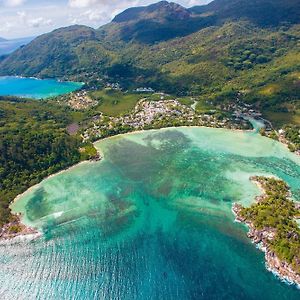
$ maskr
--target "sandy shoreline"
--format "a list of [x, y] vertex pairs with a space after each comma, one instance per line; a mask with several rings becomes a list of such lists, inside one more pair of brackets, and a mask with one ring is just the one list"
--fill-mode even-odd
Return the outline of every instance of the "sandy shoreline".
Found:
[[[232, 129], [224, 128], [219, 128], [203, 126], [180, 126], [176, 127], [167, 127], [156, 129], [142, 130], [138, 130], [112, 136], [97, 140], [93, 144], [97, 150], [101, 157], [101, 162], [104, 158], [104, 154], [101, 149], [101, 148], [96, 146], [96, 144], [102, 141], [109, 139], [117, 138], [122, 136], [138, 134], [148, 132], [152, 132], [160, 130], [176, 129], [181, 128], [202, 128], [219, 129], [228, 130], [236, 132], [251, 132], [255, 130], [251, 130]], [[29, 188], [24, 192], [16, 196], [10, 203], [10, 207], [17, 202], [28, 193], [32, 191], [38, 187], [41, 183], [49, 179], [58, 175], [69, 171], [81, 165], [86, 164], [93, 163], [93, 161], [86, 160], [78, 163], [53, 174], [51, 174], [46, 177], [40, 182], [34, 185]], [[37, 233], [41, 235], [42, 233], [37, 230], [27, 226], [21, 222], [22, 216], [11, 213], [15, 216], [19, 218], [19, 224], [26, 228], [21, 232], [15, 236], [11, 236], [14, 238], [17, 236], [27, 236], [26, 230], [33, 233]], [[1, 240], [5, 239], [0, 237], [0, 241]], [[25, 230], [25, 234], [24, 231]]]
[[[137, 130], [112, 136], [97, 140], [93, 144], [97, 150], [101, 157], [101, 162], [104, 158], [104, 154], [101, 149], [102, 148], [95, 146], [100, 142], [109, 139], [117, 138], [122, 136], [139, 134], [147, 132], [154, 132], [160, 130], [165, 130], [185, 128], [199, 128], [214, 129], [223, 130], [242, 133], [243, 132], [254, 132], [257, 130], [255, 129], [244, 130], [240, 129], [234, 129], [222, 128], [203, 126], [190, 126], [184, 125], [186, 126], [177, 126], [167, 127], [156, 129], [145, 129]], [[60, 174], [67, 172], [79, 166], [84, 164], [93, 163], [93, 161], [89, 161], [87, 160], [78, 163], [60, 171], [56, 173], [50, 175], [46, 177], [40, 182], [34, 185], [29, 188], [24, 192], [18, 195], [11, 201], [10, 206], [14, 204], [27, 194], [37, 188], [42, 182]], [[24, 225], [20, 220], [20, 224]], [[19, 217], [22, 218], [22, 216]]]
[[[158, 131], [163, 130], [173, 129], [188, 128], [200, 128], [211, 129], [226, 130], [234, 132], [255, 132], [255, 129], [249, 129], [245, 130], [241, 129], [233, 129], [218, 127], [198, 126], [190, 126], [184, 125], [186, 126], [178, 126], [166, 127], [155, 129], [144, 129], [146, 130], [140, 129], [141, 130], [132, 131], [111, 136], [101, 139], [98, 140], [93, 143], [94, 146], [98, 143], [105, 140], [110, 139], [111, 139], [122, 136], [137, 134], [141, 133]], [[98, 147], [97, 150], [99, 150]]]
[[62, 170], [56, 173], [52, 174], [51, 174], [46, 177], [40, 182], [34, 185], [29, 188], [24, 192], [18, 195], [11, 201], [10, 206], [14, 204], [18, 201], [25, 195], [29, 192], [33, 190], [44, 181], [56, 176], [63, 173], [68, 171], [78, 166], [83, 164], [90, 163], [90, 161], [83, 161], [76, 164]]
[[[0, 235], [0, 241], [13, 240], [20, 237], [33, 236], [36, 238], [42, 236], [42, 232], [36, 228], [33, 228], [27, 225], [22, 222], [22, 215], [11, 212], [12, 214], [16, 219], [15, 221], [4, 226], [3, 225], [2, 231], [3, 229], [3, 235]], [[10, 207], [17, 202], [28, 193], [32, 191], [38, 187], [42, 182], [65, 172], [67, 172], [79, 166], [84, 164], [93, 163], [93, 161], [83, 161], [62, 170], [56, 173], [50, 175], [46, 177], [40, 182], [34, 185], [29, 188], [24, 192], [18, 195], [11, 201], [10, 206]], [[5, 230], [9, 229], [10, 226], [15, 226], [13, 225], [17, 225], [21, 227], [22, 229], [20, 232], [16, 233], [9, 234], [5, 233]]]

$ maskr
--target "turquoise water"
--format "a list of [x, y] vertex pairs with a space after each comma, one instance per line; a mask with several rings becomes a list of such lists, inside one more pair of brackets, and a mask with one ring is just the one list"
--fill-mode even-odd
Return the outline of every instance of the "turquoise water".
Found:
[[14, 96], [31, 98], [40, 99], [52, 97], [72, 92], [76, 90], [81, 88], [83, 84], [74, 82], [62, 82], [55, 80], [49, 79], [39, 80], [41, 79], [29, 78], [13, 77], [7, 76], [9, 77], [0, 77], [0, 96]]
[[239, 201], [246, 205], [250, 204], [260, 190], [248, 180], [251, 175], [275, 175], [288, 182], [296, 199], [300, 199], [300, 158], [290, 153], [283, 145], [252, 132], [236, 132], [219, 129], [197, 128], [182, 128], [146, 132], [116, 137], [99, 142], [95, 145], [104, 153], [105, 160], [95, 163], [84, 163], [44, 181], [23, 195], [12, 207], [13, 211], [23, 213], [23, 222], [39, 227], [45, 234], [39, 240], [0, 245], [0, 299], [190, 299], [299, 299], [300, 291], [295, 287], [282, 282], [265, 269], [264, 256], [246, 237], [246, 228], [241, 224], [235, 223], [231, 208], [233, 202]]

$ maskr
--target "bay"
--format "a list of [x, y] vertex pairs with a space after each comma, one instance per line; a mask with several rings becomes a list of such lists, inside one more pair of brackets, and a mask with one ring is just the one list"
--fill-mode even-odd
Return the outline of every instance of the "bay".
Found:
[[13, 96], [38, 99], [43, 99], [60, 95], [69, 93], [79, 89], [84, 85], [82, 83], [72, 82], [62, 82], [57, 80], [51, 79], [42, 79], [44, 80], [33, 78], [16, 77], [8, 76], [0, 77], [0, 96]]
[[263, 253], [256, 248], [246, 236], [247, 228], [241, 224], [235, 223], [231, 208], [235, 201], [249, 206], [261, 191], [248, 179], [254, 175], [272, 175], [287, 181], [296, 200], [300, 200], [300, 158], [289, 152], [286, 147], [279, 143], [261, 136], [256, 132], [231, 131], [222, 129], [194, 128], [179, 128], [144, 132], [119, 136], [99, 141], [95, 146], [104, 154], [104, 160], [96, 163], [87, 162], [45, 180], [25, 193], [12, 206], [13, 212], [22, 213], [25, 224], [38, 227], [44, 234], [39, 240], [0, 244], [0, 299], [299, 299], [299, 289], [282, 282], [266, 269]]

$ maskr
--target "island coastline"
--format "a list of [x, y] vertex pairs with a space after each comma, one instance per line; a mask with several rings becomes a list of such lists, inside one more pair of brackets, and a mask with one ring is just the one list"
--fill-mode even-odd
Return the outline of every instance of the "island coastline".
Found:
[[[104, 140], [115, 138], [122, 136], [131, 135], [147, 132], [162, 130], [174, 129], [183, 128], [204, 128], [211, 129], [228, 130], [234, 132], [256, 132], [256, 128], [250, 129], [238, 129], [228, 128], [212, 127], [201, 125], [192, 125], [190, 126], [186, 125], [181, 126], [176, 126], [164, 127], [157, 129], [140, 129], [131, 131], [126, 133], [122, 133], [114, 135], [99, 139], [93, 142], [93, 146], [97, 149], [97, 155], [95, 159], [85, 160], [68, 167], [57, 172], [49, 175], [42, 180], [38, 183], [34, 185], [29, 188], [24, 192], [18, 195], [11, 201], [10, 206], [18, 201], [26, 194], [34, 189], [44, 181], [63, 173], [67, 172], [79, 166], [84, 164], [98, 162], [104, 160], [104, 155], [100, 148], [95, 147], [96, 144]], [[12, 239], [18, 236], [25, 236], [31, 234], [33, 234], [39, 237], [43, 234], [35, 228], [30, 227], [25, 225], [22, 221], [22, 216], [14, 214], [12, 215], [18, 219], [18, 224], [22, 229], [20, 232], [11, 234], [0, 235], [0, 241], [3, 240]], [[7, 232], [7, 228], [9, 230], [10, 225], [14, 225], [10, 223], [5, 225], [2, 229], [6, 228], [5, 232]], [[264, 191], [263, 187], [257, 182], [260, 187], [261, 191]], [[300, 279], [299, 282], [300, 285]]]
[[[276, 229], [272, 228], [265, 228], [261, 229], [256, 227], [253, 221], [248, 219], [242, 212], [244, 207], [238, 203], [234, 203], [232, 207], [232, 211], [235, 217], [235, 221], [246, 225], [248, 229], [247, 237], [250, 238], [253, 243], [257, 245], [258, 249], [264, 252], [265, 255], [266, 269], [271, 272], [277, 277], [284, 282], [289, 284], [293, 284], [300, 289], [300, 273], [295, 270], [290, 264], [283, 260], [279, 258], [272, 248], [271, 250], [270, 241], [273, 241], [276, 235]], [[257, 185], [259, 189], [262, 193], [255, 198], [255, 203], [252, 205], [258, 205], [268, 198], [269, 192], [264, 185], [263, 180], [266, 179], [273, 179], [279, 182], [281, 181], [274, 177], [257, 177], [255, 176], [250, 178], [251, 181]], [[295, 204], [295, 206], [300, 214], [300, 204], [296, 203], [292, 200]], [[287, 199], [291, 197], [290, 190], [287, 194]]]
[[[297, 285], [300, 289], [300, 274], [296, 274], [290, 267], [289, 265], [283, 262], [276, 256], [274, 252], [269, 249], [268, 245], [265, 241], [265, 238], [273, 234], [268, 231], [264, 232], [256, 230], [252, 222], [247, 221], [239, 214], [242, 208], [240, 204], [234, 203], [232, 210], [236, 217], [236, 221], [247, 225], [249, 229], [248, 236], [265, 254], [266, 268], [287, 283]], [[19, 214], [13, 214], [14, 218], [13, 222], [6, 225], [2, 228], [2, 232], [0, 236], [0, 241], [15, 240], [15, 238], [25, 237], [27, 236], [34, 239], [41, 237], [42, 233], [35, 228], [29, 227], [22, 223], [22, 216]], [[104, 155], [100, 149], [96, 146], [99, 158], [94, 160], [87, 161], [89, 160], [82, 161], [58, 172], [50, 175], [45, 178], [39, 183], [29, 188], [23, 193], [18, 195], [11, 203], [11, 205], [22, 198], [25, 194], [34, 189], [43, 181], [68, 171], [81, 165], [97, 161], [102, 161], [104, 159]], [[108, 139], [115, 138], [119, 136], [130, 135], [147, 132], [156, 131], [157, 129], [146, 129], [144, 130], [138, 130], [126, 133], [115, 135], [98, 140], [93, 143], [94, 146], [101, 141]], [[251, 179], [258, 187], [262, 194], [255, 199], [257, 203], [266, 197], [266, 191], [261, 181], [257, 179], [259, 177], [252, 177]], [[181, 127], [186, 128], [211, 128], [213, 127], [201, 126], [182, 126], [178, 127], [167, 127], [158, 129], [159, 130], [176, 129]], [[22, 230], [16, 233], [9, 233], [10, 227], [16, 225], [20, 226]], [[244, 132], [255, 131], [255, 129], [251, 130], [230, 129], [224, 128], [216, 128], [219, 129], [224, 129], [232, 131]], [[22, 238], [18, 240], [22, 241]]]

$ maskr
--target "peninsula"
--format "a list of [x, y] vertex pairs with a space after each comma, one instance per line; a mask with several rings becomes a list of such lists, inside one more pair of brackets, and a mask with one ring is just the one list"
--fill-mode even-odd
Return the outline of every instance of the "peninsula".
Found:
[[296, 203], [290, 199], [291, 196], [287, 185], [284, 181], [273, 178], [263, 177], [252, 177], [251, 180], [259, 186], [264, 193], [256, 198], [256, 203], [247, 208], [235, 203], [232, 210], [236, 216], [236, 220], [246, 224], [249, 228], [248, 237], [264, 251], [266, 262], [268, 269], [289, 282], [294, 283], [300, 286], [300, 228], [295, 219], [300, 218], [300, 203]]

